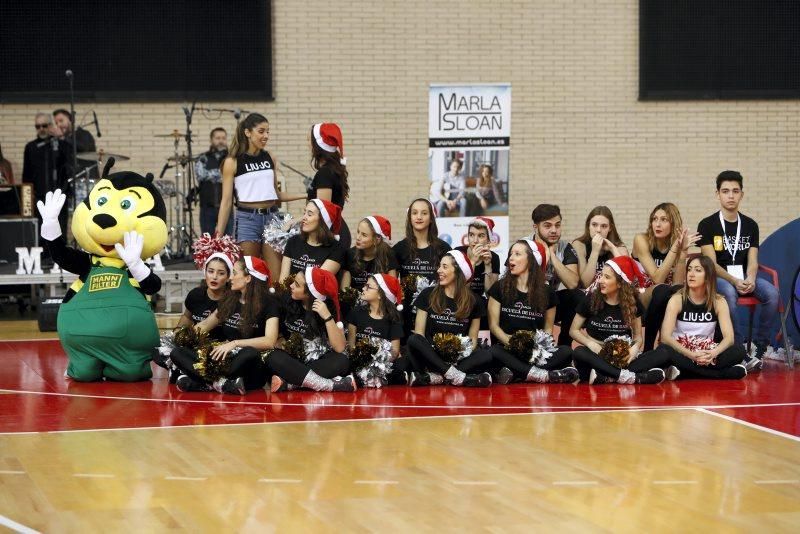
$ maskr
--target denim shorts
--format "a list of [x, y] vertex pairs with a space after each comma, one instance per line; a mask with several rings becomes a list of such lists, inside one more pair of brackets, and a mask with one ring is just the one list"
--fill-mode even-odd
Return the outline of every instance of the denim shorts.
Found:
[[263, 237], [264, 227], [270, 222], [277, 218], [278, 210], [277, 206], [274, 206], [269, 213], [254, 213], [237, 209], [235, 218], [236, 224], [236, 241], [252, 241], [260, 243], [263, 242]]

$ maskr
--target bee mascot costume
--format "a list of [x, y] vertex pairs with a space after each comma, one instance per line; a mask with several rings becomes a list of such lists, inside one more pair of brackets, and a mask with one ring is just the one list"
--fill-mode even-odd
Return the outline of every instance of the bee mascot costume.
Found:
[[83, 201], [74, 210], [71, 230], [82, 251], [67, 246], [57, 218], [67, 198], [59, 189], [47, 193], [45, 201], [36, 203], [42, 218], [41, 235], [55, 262], [62, 268], [79, 276], [68, 291], [58, 312], [57, 327], [60, 340], [68, 356], [67, 376], [79, 381], [96, 381], [104, 379], [129, 382], [149, 379], [152, 375], [150, 365], [151, 349], [159, 344], [159, 332], [146, 295], [158, 293], [162, 280], [142, 261], [159, 252], [167, 242], [166, 208], [162, 197], [153, 184], [153, 175], [148, 173], [145, 177], [133, 172], [108, 173], [115, 161], [111, 158], [104, 168], [102, 177]]

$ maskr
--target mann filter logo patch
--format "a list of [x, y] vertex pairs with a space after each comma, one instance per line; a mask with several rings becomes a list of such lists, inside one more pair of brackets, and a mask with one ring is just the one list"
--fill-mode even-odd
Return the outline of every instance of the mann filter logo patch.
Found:
[[89, 292], [102, 291], [112, 289], [116, 289], [120, 287], [123, 274], [98, 274], [90, 277], [89, 286]]

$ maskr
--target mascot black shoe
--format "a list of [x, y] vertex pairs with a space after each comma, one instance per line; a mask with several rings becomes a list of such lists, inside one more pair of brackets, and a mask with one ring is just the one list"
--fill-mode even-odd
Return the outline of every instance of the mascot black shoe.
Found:
[[142, 176], [132, 172], [108, 173], [115, 161], [111, 158], [104, 168], [102, 177], [93, 188], [86, 199], [77, 206], [73, 214], [72, 232], [82, 251], [68, 247], [57, 218], [67, 197], [59, 190], [47, 193], [45, 201], [36, 203], [42, 219], [41, 235], [54, 261], [62, 268], [79, 276], [65, 296], [57, 317], [58, 334], [69, 360], [67, 376], [79, 381], [96, 381], [104, 378], [117, 381], [139, 381], [151, 378], [150, 360], [152, 348], [159, 344], [159, 332], [147, 296], [158, 293], [162, 280], [142, 261], [159, 252], [167, 242], [166, 211], [163, 199], [153, 184], [153, 175]]

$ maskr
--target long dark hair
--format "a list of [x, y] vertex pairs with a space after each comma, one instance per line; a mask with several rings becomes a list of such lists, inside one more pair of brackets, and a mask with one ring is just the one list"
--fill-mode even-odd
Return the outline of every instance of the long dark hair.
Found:
[[[365, 218], [360, 221], [366, 223], [372, 233], [372, 239], [378, 241], [375, 245], [375, 252], [373, 273], [387, 273], [389, 269], [390, 259], [393, 253], [391, 246], [381, 236], [377, 234], [369, 221]], [[351, 271], [358, 273], [364, 272], [365, 266], [364, 251], [354, 246], [354, 262]]]
[[[528, 264], [527, 297], [528, 304], [535, 310], [541, 312], [545, 311], [549, 302], [546, 287], [546, 280], [545, 275], [540, 266], [536, 260], [530, 247], [524, 240], [518, 240], [513, 245], [520, 244], [524, 245]], [[511, 303], [515, 300], [517, 292], [517, 282], [518, 276], [511, 273], [508, 268], [500, 281], [504, 300]]]
[[[430, 214], [430, 223], [427, 232], [427, 237], [429, 246], [437, 246], [438, 238], [438, 227], [436, 221], [435, 209], [428, 199], [421, 198], [417, 198], [410, 203], [407, 211], [406, 220], [405, 234], [409, 244], [410, 258], [415, 259], [419, 251], [411, 220], [411, 213], [413, 205], [417, 202], [424, 202], [428, 207]], [[441, 251], [436, 248], [437, 258], [445, 251]]]
[[[701, 254], [692, 255], [687, 258], [685, 270], [687, 275], [691, 262], [696, 260], [700, 263], [705, 275], [705, 289], [706, 297], [705, 304], [708, 311], [715, 309], [715, 302], [718, 297], [716, 286], [716, 274], [715, 263], [708, 257]], [[683, 289], [682, 287], [681, 292], [684, 306], [689, 298], [689, 290], [688, 283], [685, 278]]]
[[[302, 318], [307, 327], [305, 335], [305, 339], [313, 339], [317, 337], [327, 340], [327, 331], [326, 324], [317, 313], [310, 308], [306, 309], [304, 303], [307, 300], [312, 303], [315, 297], [311, 293], [307, 283], [304, 289], [304, 300], [295, 300], [287, 293], [284, 299], [284, 305], [286, 312], [283, 321], [290, 322], [297, 318]], [[325, 299], [324, 303], [328, 309], [332, 316], [336, 316], [330, 299]]]
[[608, 219], [609, 223], [609, 233], [607, 239], [612, 242], [615, 246], [621, 246], [624, 244], [618, 233], [611, 210], [606, 206], [597, 206], [590, 211], [586, 218], [584, 232], [577, 240], [583, 243], [587, 248], [591, 246], [592, 237], [590, 231], [590, 222], [593, 217], [600, 215]]
[[[269, 291], [269, 281], [262, 281], [252, 276], [243, 293], [239, 291], [230, 291], [218, 306], [218, 319], [223, 322], [234, 313], [241, 297], [244, 301], [241, 308], [239, 330], [244, 338], [250, 337], [253, 332], [252, 324], [270, 300], [276, 298]], [[247, 269], [243, 260], [238, 260], [238, 264], [247, 274]]]
[[330, 169], [338, 178], [343, 194], [344, 201], [349, 198], [348, 172], [345, 165], [341, 164], [341, 157], [338, 152], [329, 152], [321, 148], [317, 143], [314, 134], [312, 125], [311, 134], [311, 157], [310, 164], [317, 172], [323, 167]]
[[[632, 328], [636, 317], [636, 292], [632, 285], [624, 281], [618, 273], [609, 267], [613, 273], [619, 288], [619, 303], [625, 324]], [[597, 285], [593, 292], [589, 295], [590, 303], [590, 311], [595, 314], [602, 310], [605, 305], [605, 297], [600, 290], [600, 284]]]
[[0, 144], [0, 162], [4, 162], [5, 160], [5, 159], [2, 152], [2, 147]]
[[377, 286], [380, 297], [380, 302], [379, 307], [384, 319], [387, 319], [393, 323], [401, 321], [400, 313], [398, 311], [395, 304], [392, 303], [387, 297], [381, 286], [377, 282], [373, 275], [368, 278], [373, 280]]
[[[467, 318], [475, 303], [476, 296], [471, 289], [467, 280], [454, 258], [451, 255], [450, 259], [453, 265], [455, 273], [455, 287], [454, 298], [456, 305], [455, 317], [460, 320]], [[437, 283], [431, 293], [430, 302], [431, 309], [438, 314], [444, 311], [446, 295], [444, 287]]]
[[245, 134], [245, 130], [253, 130], [258, 125], [264, 123], [269, 123], [266, 117], [258, 113], [250, 113], [247, 117], [238, 123], [228, 151], [228, 157], [234, 159], [247, 151], [249, 142]]
[[[316, 203], [310, 201], [306, 204], [312, 204], [318, 212], [318, 226], [316, 230], [312, 231], [314, 233], [316, 240], [324, 246], [330, 246], [336, 243], [337, 241], [335, 236], [331, 230], [327, 225]], [[302, 239], [307, 242], [311, 233], [301, 230]]]

